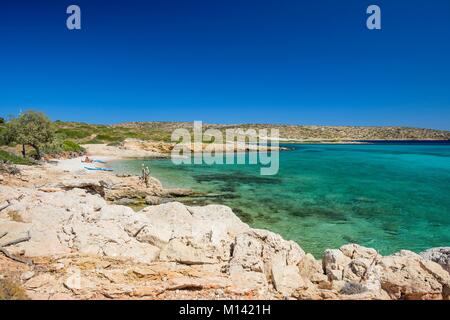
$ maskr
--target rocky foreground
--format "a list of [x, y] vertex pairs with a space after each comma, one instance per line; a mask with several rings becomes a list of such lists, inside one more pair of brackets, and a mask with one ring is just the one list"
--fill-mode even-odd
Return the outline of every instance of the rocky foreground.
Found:
[[[450, 248], [432, 249], [420, 255], [405, 250], [389, 256], [382, 256], [373, 249], [351, 244], [335, 249], [326, 250], [321, 260], [317, 260], [310, 254], [305, 253], [298, 244], [269, 231], [253, 229], [243, 222], [227, 206], [211, 205], [201, 207], [187, 206], [173, 200], [184, 190], [165, 190], [157, 180], [153, 179], [148, 187], [143, 186], [136, 177], [118, 177], [108, 173], [68, 172], [48, 165], [37, 167], [23, 167], [20, 176], [0, 176], [0, 280], [9, 280], [20, 284], [29, 298], [36, 299], [327, 299], [450, 299]], [[137, 200], [152, 204], [137, 212], [127, 206], [113, 204]]]

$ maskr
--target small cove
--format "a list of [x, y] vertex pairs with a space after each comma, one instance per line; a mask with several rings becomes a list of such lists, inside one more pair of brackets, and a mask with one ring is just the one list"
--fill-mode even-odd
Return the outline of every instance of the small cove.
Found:
[[289, 145], [295, 150], [280, 153], [280, 172], [274, 176], [261, 176], [258, 165], [187, 165], [175, 166], [169, 159], [139, 160], [123, 160], [110, 163], [116, 172], [139, 174], [142, 162], [148, 164], [152, 175], [161, 180], [165, 187], [182, 187], [208, 193], [208, 197], [185, 199], [186, 203], [197, 205], [215, 203], [230, 206], [241, 219], [256, 228], [264, 228], [279, 233], [285, 238], [298, 242], [303, 249], [319, 258], [325, 248], [336, 248], [346, 243], [352, 242], [375, 248], [383, 254], [389, 254], [404, 248], [418, 252], [427, 248], [450, 245], [450, 143], [406, 143], [400, 144], [378, 143], [374, 144], [350, 145]]

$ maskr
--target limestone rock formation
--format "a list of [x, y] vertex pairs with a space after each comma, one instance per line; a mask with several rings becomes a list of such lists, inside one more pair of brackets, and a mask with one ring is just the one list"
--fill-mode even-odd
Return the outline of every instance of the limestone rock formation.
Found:
[[382, 288], [389, 294], [392, 299], [447, 299], [449, 295], [450, 276], [439, 265], [433, 262], [425, 260], [418, 255], [410, 251], [403, 250], [391, 256], [383, 257], [379, 264], [381, 270], [380, 277]]
[[295, 243], [291, 241], [285, 241], [278, 235], [265, 230], [261, 230], [251, 229], [246, 232], [239, 234], [234, 241], [232, 254], [229, 267], [230, 276], [235, 283], [246, 283], [249, 289], [265, 289], [271, 283], [277, 291], [287, 296], [302, 285], [302, 280], [297, 266], [306, 253]]
[[443, 267], [446, 271], [450, 273], [450, 247], [441, 247], [439, 248], [433, 248], [420, 253], [420, 256], [427, 260], [430, 260], [437, 263]]
[[[235, 215], [230, 208], [221, 205], [189, 206], [176, 202], [157, 204], [160, 197], [166, 194], [157, 180], [147, 189], [132, 177], [105, 176], [101, 179], [83, 178], [62, 179], [56, 183], [38, 186], [0, 186], [0, 206], [9, 203], [0, 213], [0, 245], [29, 234], [30, 239], [7, 247], [10, 253], [18, 256], [22, 255], [47, 264], [46, 271], [30, 270], [23, 272], [20, 278], [30, 295], [35, 298], [150, 297], [174, 297], [171, 292], [188, 292], [193, 289], [210, 294], [215, 298], [242, 296], [265, 298], [328, 299], [448, 299], [450, 295], [449, 248], [434, 248], [419, 255], [406, 250], [389, 256], [381, 256], [376, 250], [355, 244], [345, 245], [338, 249], [327, 249], [320, 261], [306, 253], [294, 242], [285, 240], [279, 235], [266, 230], [252, 229]], [[153, 204], [137, 212], [129, 207], [110, 203], [118, 199], [135, 199], [137, 196]], [[198, 297], [192, 291], [185, 298]]]

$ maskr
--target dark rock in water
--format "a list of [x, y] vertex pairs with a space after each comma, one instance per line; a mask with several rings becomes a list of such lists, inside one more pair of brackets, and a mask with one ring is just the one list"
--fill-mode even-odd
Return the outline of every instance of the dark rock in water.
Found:
[[215, 193], [207, 193], [209, 194], [205, 194], [204, 197], [211, 198], [221, 197], [222, 195], [223, 194]]
[[308, 207], [301, 208], [303, 207], [299, 207], [294, 210], [290, 210], [289, 213], [294, 216], [303, 217], [313, 217], [327, 219], [331, 219], [336, 222], [339, 221], [346, 221], [348, 220], [345, 214], [331, 209], [318, 207], [306, 208]]
[[184, 205], [191, 206], [203, 206], [217, 202], [215, 199], [211, 201], [209, 199], [201, 197], [200, 198], [192, 197], [185, 197], [178, 199], [170, 198], [166, 198], [162, 199], [162, 203], [174, 202], [175, 201], [183, 203]]
[[390, 236], [397, 236], [399, 233], [399, 228], [397, 223], [393, 222], [384, 222], [382, 225], [382, 227], [385, 233]]
[[[257, 217], [260, 221], [261, 220], [270, 225], [279, 222], [281, 219], [279, 217], [273, 216], [262, 214], [258, 214]], [[274, 213], [276, 213], [275, 211]]]
[[179, 197], [190, 196], [194, 194], [194, 192], [190, 189], [176, 188], [172, 188], [174, 189], [168, 189], [164, 190], [164, 195], [166, 196], [175, 197]]
[[210, 193], [212, 194], [207, 194], [203, 196], [198, 196], [201, 197], [209, 198], [222, 199], [234, 199], [239, 198], [239, 195], [231, 193], [219, 193], [221, 194], [214, 193]]
[[223, 199], [236, 199], [240, 197], [238, 194], [230, 193], [224, 193], [226, 194], [222, 194], [220, 198]]
[[142, 205], [144, 201], [142, 199], [134, 198], [133, 199], [127, 198], [122, 198], [117, 200], [116, 201], [115, 199], [114, 204], [118, 205], [131, 206], [135, 206]]
[[251, 223], [253, 222], [253, 218], [250, 214], [245, 212], [241, 209], [237, 208], [232, 208], [232, 210], [243, 222], [247, 223]]
[[376, 200], [364, 197], [356, 197], [358, 198], [354, 198], [353, 201], [357, 202], [368, 203], [375, 203], [376, 201]]
[[233, 193], [236, 192], [236, 186], [229, 184], [226, 185], [221, 187], [220, 186], [220, 191], [229, 193]]
[[276, 177], [269, 177], [257, 176], [246, 174], [240, 173], [236, 174], [232, 172], [230, 173], [226, 173], [208, 174], [198, 175], [194, 176], [195, 180], [200, 183], [203, 182], [217, 182], [236, 185], [234, 184], [281, 184], [283, 179]]
[[345, 235], [341, 238], [343, 238], [345, 242], [351, 243], [355, 243], [355, 241], [356, 239], [348, 235]]

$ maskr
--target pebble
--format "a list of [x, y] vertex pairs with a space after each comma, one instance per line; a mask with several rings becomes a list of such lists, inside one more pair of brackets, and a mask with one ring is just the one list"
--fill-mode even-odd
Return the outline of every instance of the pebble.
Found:
[[31, 271], [26, 271], [28, 272], [24, 272], [21, 276], [21, 280], [23, 281], [26, 281], [32, 278], [35, 274], [35, 272]]

